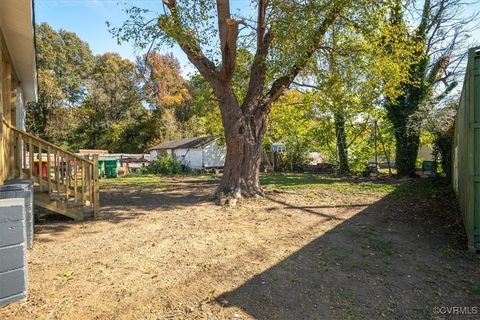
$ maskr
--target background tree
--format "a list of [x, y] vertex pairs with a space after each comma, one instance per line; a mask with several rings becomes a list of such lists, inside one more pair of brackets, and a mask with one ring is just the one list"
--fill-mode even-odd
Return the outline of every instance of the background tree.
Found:
[[142, 84], [141, 86], [143, 98], [149, 106], [152, 111], [152, 119], [157, 125], [156, 139], [156, 143], [192, 135], [187, 124], [192, 115], [189, 109], [191, 97], [186, 83], [181, 74], [180, 62], [170, 53], [164, 55], [154, 50], [148, 54], [137, 58], [137, 71]]
[[[396, 139], [396, 163], [398, 175], [406, 176], [414, 175], [417, 156], [420, 140], [422, 121], [425, 117], [425, 107], [429, 104], [436, 105], [454, 89], [457, 84], [457, 80], [460, 75], [460, 65], [466, 49], [466, 39], [472, 21], [476, 18], [476, 14], [468, 18], [462, 18], [464, 9], [468, 2], [457, 0], [425, 0], [420, 11], [415, 6], [415, 2], [403, 4], [401, 0], [397, 0], [393, 8], [391, 17], [392, 25], [409, 31], [404, 37], [413, 40], [416, 58], [408, 69], [409, 75], [402, 84], [403, 95], [396, 97], [387, 96], [386, 107], [388, 118], [392, 122]], [[418, 25], [411, 27], [409, 22], [411, 20], [410, 12], [414, 13], [414, 20], [418, 21]]]
[[[56, 138], [63, 133], [56, 130], [56, 125], [48, 126], [50, 118], [60, 118], [66, 111], [59, 108], [72, 108], [81, 104], [86, 94], [86, 82], [93, 67], [95, 59], [87, 44], [80, 39], [76, 34], [64, 30], [54, 31], [46, 22], [36, 26], [37, 63], [39, 83], [39, 102], [27, 105], [27, 116], [26, 123], [29, 130], [43, 138], [56, 142]], [[54, 116], [56, 112], [61, 113]]]
[[268, 117], [265, 146], [269, 151], [272, 143], [281, 142], [286, 144], [288, 151], [285, 156], [285, 161], [288, 169], [305, 165], [308, 161], [309, 151], [313, 151], [316, 147], [314, 143], [314, 129], [319, 126], [315, 112], [315, 108], [308, 94], [305, 94], [295, 90], [289, 90], [273, 105]]
[[[408, 74], [407, 70], [413, 58], [411, 43], [404, 41], [398, 41], [399, 30], [390, 27], [387, 20], [388, 6], [371, 16], [368, 23], [354, 17], [350, 19], [337, 21], [326, 35], [325, 44], [314, 56], [314, 58], [295, 85], [302, 90], [313, 94], [320, 117], [331, 116], [335, 135], [329, 140], [325, 140], [325, 136], [316, 139], [328, 145], [334, 140], [339, 173], [343, 174], [351, 172], [350, 159], [355, 161], [355, 170], [360, 166], [362, 171], [373, 154], [364, 153], [373, 149], [366, 146], [354, 145], [354, 142], [367, 139], [374, 144], [371, 138], [375, 136], [371, 129], [375, 121], [383, 118], [382, 105], [383, 96], [387, 94], [393, 98], [401, 93], [399, 84]], [[356, 153], [349, 156], [349, 149], [355, 149]], [[319, 134], [326, 135], [325, 130], [318, 130]], [[320, 121], [319, 125], [325, 125], [325, 121]], [[360, 159], [366, 161], [360, 164]]]
[[138, 117], [142, 117], [146, 110], [142, 104], [141, 97], [138, 91], [138, 82], [134, 63], [126, 59], [121, 58], [117, 53], [106, 53], [97, 57], [95, 66], [92, 71], [91, 78], [88, 82], [88, 95], [80, 107], [79, 110], [81, 122], [78, 129], [78, 141], [81, 147], [94, 148], [103, 148], [113, 151], [120, 151], [124, 142], [127, 142], [123, 138], [124, 132]]

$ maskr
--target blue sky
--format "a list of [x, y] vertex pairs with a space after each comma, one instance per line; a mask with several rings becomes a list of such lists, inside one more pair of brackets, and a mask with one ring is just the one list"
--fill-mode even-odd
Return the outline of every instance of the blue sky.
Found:
[[[56, 29], [62, 28], [68, 31], [75, 32], [80, 38], [88, 43], [94, 54], [101, 54], [107, 52], [117, 52], [123, 57], [134, 61], [136, 56], [140, 54], [131, 44], [127, 43], [117, 44], [117, 42], [108, 31], [105, 22], [108, 21], [114, 26], [119, 26], [126, 20], [127, 16], [122, 10], [125, 6], [121, 3], [126, 3], [151, 10], [157, 12], [161, 11], [162, 0], [35, 0], [35, 17], [36, 23], [46, 22]], [[189, 63], [187, 58], [178, 47], [165, 49], [165, 52], [173, 52], [176, 57], [180, 60], [182, 67], [184, 76], [195, 72], [194, 66]], [[247, 8], [251, 0], [234, 0], [232, 5], [233, 9], [240, 7]]]
[[[35, 18], [37, 23], [46, 22], [56, 29], [62, 28], [68, 31], [75, 32], [80, 38], [88, 43], [93, 53], [98, 54], [106, 52], [118, 52], [122, 57], [134, 60], [135, 56], [139, 54], [131, 44], [127, 43], [118, 44], [108, 31], [105, 22], [109, 21], [115, 26], [121, 25], [126, 18], [125, 14], [122, 10], [123, 6], [117, 4], [120, 2], [124, 2], [156, 11], [161, 11], [161, 0], [131, 0], [127, 1], [123, 0], [35, 0]], [[167, 50], [174, 53], [180, 61], [182, 65], [184, 76], [194, 72], [194, 68], [189, 63], [186, 57], [179, 48], [174, 48]], [[250, 0], [237, 0], [233, 2], [232, 7], [247, 9]], [[470, 13], [474, 11], [480, 11], [480, 0], [475, 4], [471, 5], [466, 11]], [[480, 44], [480, 30], [476, 30], [472, 37]]]

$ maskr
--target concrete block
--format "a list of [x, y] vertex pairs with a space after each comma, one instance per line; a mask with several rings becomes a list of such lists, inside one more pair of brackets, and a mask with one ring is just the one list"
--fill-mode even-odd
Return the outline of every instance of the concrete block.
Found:
[[4, 185], [0, 187], [0, 199], [5, 198], [24, 198], [25, 202], [25, 206], [27, 233], [27, 245], [30, 249], [33, 245], [34, 218], [33, 205], [33, 184], [31, 180], [25, 179], [18, 179], [6, 181]]
[[26, 297], [28, 284], [28, 277], [26, 253], [26, 241], [25, 202], [25, 198], [12, 198], [10, 199], [0, 199], [0, 306], [17, 301]]
[[21, 269], [12, 270], [0, 274], [0, 299], [8, 298], [10, 296], [21, 294], [26, 292], [26, 284], [25, 280], [26, 278], [26, 274], [25, 269], [21, 268]]
[[23, 268], [25, 264], [25, 260], [24, 253], [26, 252], [24, 243], [6, 247], [0, 247], [0, 273], [16, 269]]

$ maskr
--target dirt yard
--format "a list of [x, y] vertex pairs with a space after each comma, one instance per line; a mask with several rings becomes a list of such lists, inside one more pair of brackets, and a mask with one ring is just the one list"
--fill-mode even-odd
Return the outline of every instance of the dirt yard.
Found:
[[434, 307], [480, 307], [480, 259], [463, 251], [463, 238], [450, 193], [444, 187], [425, 180], [394, 182], [352, 180], [346, 181], [327, 177], [292, 175], [263, 177], [267, 190], [267, 198], [244, 201], [234, 208], [220, 207], [209, 201], [208, 196], [215, 184], [214, 179], [202, 177], [167, 178], [147, 177], [104, 181], [102, 195], [103, 211], [95, 220], [79, 222], [50, 218], [36, 227], [34, 248], [29, 251], [30, 288], [27, 300], [0, 309], [0, 319], [292, 319], [450, 319], [450, 314], [436, 314]]

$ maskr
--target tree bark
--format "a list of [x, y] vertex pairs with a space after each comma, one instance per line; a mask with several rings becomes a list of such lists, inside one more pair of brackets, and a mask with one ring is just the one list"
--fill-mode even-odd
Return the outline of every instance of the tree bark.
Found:
[[227, 194], [234, 197], [250, 197], [263, 194], [259, 179], [261, 159], [262, 144], [265, 130], [266, 113], [242, 112], [235, 100], [233, 96], [223, 101], [220, 101], [220, 106], [222, 110], [222, 121], [225, 129], [226, 149], [226, 156], [223, 177], [219, 185], [217, 192]]
[[404, 125], [398, 126], [398, 125], [394, 127], [395, 132], [396, 144], [396, 157], [395, 161], [397, 170], [397, 176], [406, 176], [415, 177], [415, 172], [416, 162], [420, 141], [420, 136], [417, 129], [413, 129], [415, 130], [410, 129], [408, 125]]
[[336, 136], [336, 141], [337, 149], [339, 160], [339, 167], [338, 172], [341, 174], [346, 174], [350, 172], [349, 166], [348, 155], [348, 149], [346, 140], [345, 123], [345, 117], [340, 113], [334, 113], [334, 117]]

